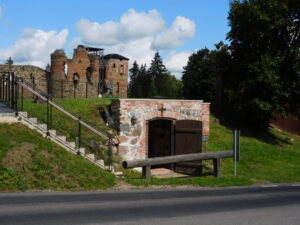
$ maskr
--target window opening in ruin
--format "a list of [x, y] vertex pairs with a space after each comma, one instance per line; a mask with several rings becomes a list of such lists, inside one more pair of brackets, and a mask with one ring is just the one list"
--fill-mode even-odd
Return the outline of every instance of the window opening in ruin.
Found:
[[86, 71], [86, 75], [88, 83], [92, 84], [93, 83], [92, 76], [94, 70], [95, 72], [95, 68], [93, 66], [89, 66]]
[[74, 73], [73, 75], [73, 79], [74, 87], [77, 88], [77, 85], [78, 87], [80, 77], [78, 73]]
[[122, 77], [124, 69], [124, 65], [122, 64], [120, 64], [120, 74]]
[[113, 64], [113, 68], [116, 68], [116, 64], [114, 62]]
[[120, 92], [120, 85], [118, 81], [117, 83], [117, 94], [121, 93]]
[[67, 62], [64, 62], [64, 71], [65, 79], [67, 77], [68, 67], [69, 66], [65, 63]]

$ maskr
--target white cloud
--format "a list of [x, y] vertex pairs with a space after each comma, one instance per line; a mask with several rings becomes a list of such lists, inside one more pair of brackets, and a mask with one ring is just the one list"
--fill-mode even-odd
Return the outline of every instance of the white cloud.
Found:
[[143, 12], [136, 12], [133, 8], [124, 13], [121, 17], [119, 22], [109, 21], [104, 23], [92, 22], [86, 19], [81, 19], [76, 23], [76, 27], [82, 38], [82, 42], [93, 44], [112, 45], [133, 40], [149, 36], [156, 32], [161, 31], [164, 27], [165, 22], [162, 18], [160, 14], [157, 10], [151, 10], [147, 13]]
[[60, 32], [54, 31], [50, 31], [46, 32], [38, 29], [26, 28], [23, 32], [18, 41], [12, 46], [8, 48], [0, 50], [0, 60], [5, 60], [12, 56], [12, 58], [16, 64], [34, 65], [44, 68], [46, 64], [50, 62], [50, 54], [56, 49], [63, 48], [67, 38], [68, 34], [68, 29], [64, 29]]
[[[177, 47], [183, 43], [188, 38], [192, 38], [195, 34], [196, 26], [194, 21], [182, 16], [177, 16], [169, 28], [165, 28], [165, 22], [160, 12], [154, 9], [147, 12], [138, 12], [134, 9], [130, 9], [122, 15], [119, 21], [106, 21], [101, 23], [97, 22], [93, 22], [86, 19], [80, 19], [76, 24], [76, 28], [80, 35], [74, 38], [69, 45], [70, 48], [75, 48], [78, 44], [89, 45], [106, 49], [105, 50], [105, 54], [114, 53], [120, 54], [130, 59], [130, 65], [135, 61], [139, 64], [145, 64], [149, 65], [154, 56], [156, 50], [163, 50]], [[170, 72], [179, 78], [181, 77], [182, 67], [186, 64], [189, 53], [184, 52], [180, 53], [173, 53], [166, 58], [165, 63]]]
[[180, 79], [182, 75], [183, 67], [187, 65], [188, 59], [191, 54], [191, 52], [183, 52], [175, 53], [177, 52], [172, 52], [164, 61], [164, 63], [168, 70], [172, 72], [178, 79]]
[[113, 53], [117, 53], [123, 55], [128, 58], [129, 58], [131, 63], [135, 62], [136, 60], [138, 64], [145, 64], [149, 65], [154, 56], [155, 52], [155, 51], [151, 49], [151, 45], [153, 38], [151, 37], [144, 37], [146, 38], [142, 38], [131, 41], [127, 43], [121, 43], [116, 45], [110, 46], [104, 46], [105, 52], [106, 54]]
[[183, 40], [187, 38], [191, 38], [195, 35], [196, 27], [195, 22], [187, 18], [181, 16], [177, 16], [171, 27], [163, 32], [157, 35], [156, 36], [154, 41], [152, 44], [152, 48], [155, 49], [168, 49], [177, 47], [182, 44]]

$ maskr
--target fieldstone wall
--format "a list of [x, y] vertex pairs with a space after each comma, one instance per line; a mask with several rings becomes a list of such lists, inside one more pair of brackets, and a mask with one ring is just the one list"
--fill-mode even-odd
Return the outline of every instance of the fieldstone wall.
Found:
[[209, 133], [209, 123], [210, 105], [209, 103], [205, 103], [201, 100], [167, 100], [145, 99], [117, 99], [112, 101], [110, 110], [113, 118], [113, 125], [118, 131], [119, 148], [118, 151], [119, 155], [125, 160], [130, 160], [143, 159], [147, 158], [148, 137], [147, 130], [148, 126], [147, 124], [149, 120], [157, 118], [170, 118], [176, 120], [182, 120], [186, 119], [203, 121], [203, 136], [207, 141]]
[[[0, 75], [2, 71], [3, 72], [13, 72], [16, 76], [24, 78], [25, 81], [33, 86], [37, 87], [42, 93], [48, 93], [48, 89], [47, 82], [48, 74], [45, 70], [35, 66], [27, 65], [0, 65]], [[32, 97], [31, 93], [25, 90], [24, 91], [24, 97]]]

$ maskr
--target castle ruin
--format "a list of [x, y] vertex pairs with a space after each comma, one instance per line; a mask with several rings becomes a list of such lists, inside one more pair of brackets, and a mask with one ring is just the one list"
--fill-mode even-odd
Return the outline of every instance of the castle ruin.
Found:
[[52, 97], [59, 98], [86, 98], [97, 97], [107, 95], [113, 95], [122, 98], [127, 98], [128, 80], [128, 58], [125, 57], [118, 54], [103, 55], [104, 50], [100, 48], [86, 47], [80, 44], [74, 51], [72, 59], [68, 59], [63, 49], [59, 49], [54, 51], [51, 55], [51, 63], [49, 71], [33, 66], [9, 65], [0, 65], [0, 73], [9, 71], [22, 78], [29, 84], [43, 93], [47, 94]]
[[[122, 56], [117, 54], [113, 54], [103, 55], [103, 49], [99, 48], [86, 47], [80, 44], [74, 51], [72, 59], [67, 58], [63, 50], [56, 50], [51, 55], [51, 69], [52, 93], [54, 97], [58, 97], [62, 91], [61, 89], [64, 89], [63, 93], [68, 95], [68, 92], [76, 91], [75, 95], [83, 97], [90, 88], [90, 96], [111, 94], [123, 98], [127, 98], [128, 74], [128, 58]], [[65, 81], [65, 84], [61, 85], [60, 81]]]

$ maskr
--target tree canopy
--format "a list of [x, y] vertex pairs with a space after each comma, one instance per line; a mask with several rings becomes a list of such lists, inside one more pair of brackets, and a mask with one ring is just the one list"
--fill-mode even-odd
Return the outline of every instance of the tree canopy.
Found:
[[130, 72], [129, 93], [129, 97], [142, 98], [151, 98], [155, 96], [159, 96], [167, 98], [173, 98], [173, 99], [181, 97], [181, 87], [182, 89], [181, 81], [177, 80], [174, 76], [169, 73], [164, 64], [158, 52], [157, 51], [151, 63], [148, 70], [145, 65], [139, 66], [135, 61], [129, 71]]
[[14, 62], [12, 58], [10, 57], [6, 60], [5, 64], [10, 66], [13, 65]]
[[230, 4], [230, 9], [228, 18], [231, 29], [227, 35], [229, 42], [228, 46], [221, 43], [217, 44], [215, 50], [202, 49], [190, 57], [187, 65], [184, 70], [183, 78], [183, 92], [186, 97], [210, 101], [220, 109], [225, 109], [237, 118], [249, 125], [253, 125], [262, 129], [266, 129], [273, 118], [276, 114], [286, 115], [290, 113], [299, 115], [300, 101], [300, 18], [300, 1], [292, 0], [233, 0]]

